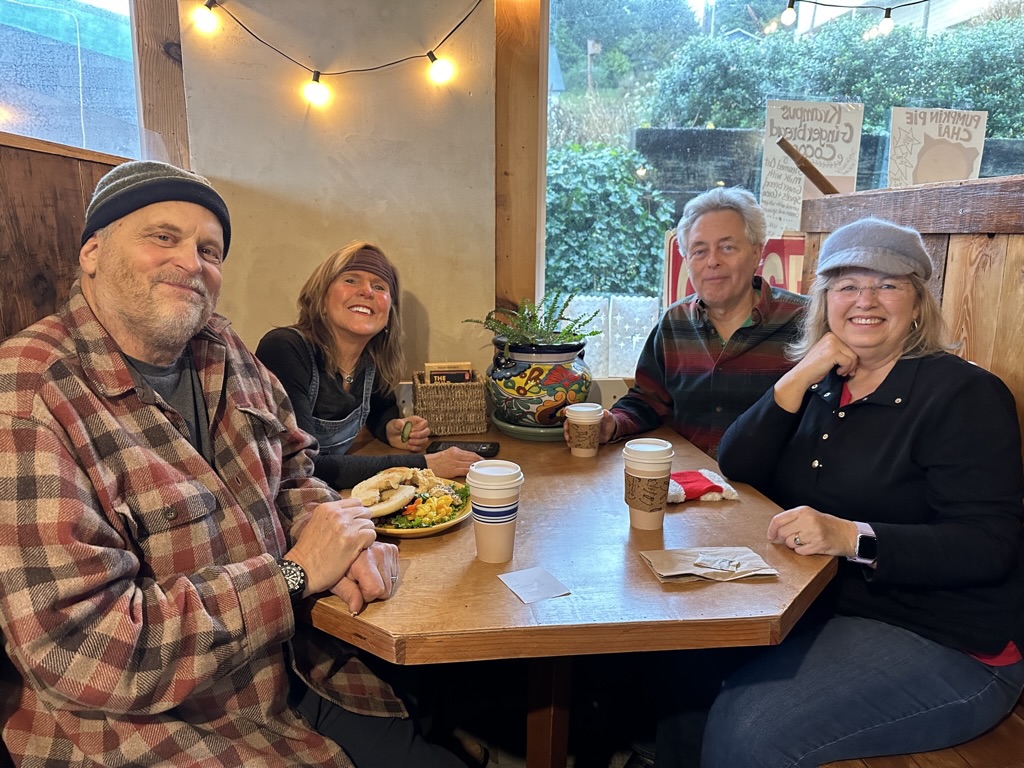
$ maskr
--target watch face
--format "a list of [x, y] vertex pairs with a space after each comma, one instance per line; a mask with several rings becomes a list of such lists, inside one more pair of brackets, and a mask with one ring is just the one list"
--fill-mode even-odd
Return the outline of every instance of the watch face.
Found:
[[857, 540], [857, 559], [872, 561], [877, 558], [877, 539], [873, 536], [860, 534]]
[[286, 560], [280, 560], [279, 564], [289, 590], [291, 596], [301, 595], [305, 587], [305, 574], [302, 568], [292, 561]]

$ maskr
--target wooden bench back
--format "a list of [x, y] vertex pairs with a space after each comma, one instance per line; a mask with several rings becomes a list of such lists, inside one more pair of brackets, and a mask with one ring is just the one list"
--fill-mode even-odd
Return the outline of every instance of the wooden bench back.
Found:
[[78, 273], [78, 256], [86, 206], [99, 178], [124, 159], [12, 135], [0, 132], [0, 299], [0, 341], [53, 312], [66, 298], [70, 287]]

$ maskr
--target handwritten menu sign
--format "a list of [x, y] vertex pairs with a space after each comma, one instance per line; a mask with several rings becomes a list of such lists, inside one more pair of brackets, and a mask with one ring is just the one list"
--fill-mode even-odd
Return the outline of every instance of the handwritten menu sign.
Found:
[[767, 108], [760, 195], [760, 202], [766, 213], [769, 238], [780, 236], [785, 230], [799, 230], [802, 200], [823, 196], [776, 144], [783, 136], [817, 167], [841, 193], [855, 191], [863, 114], [863, 104], [769, 100]]
[[932, 182], [979, 178], [988, 112], [944, 109], [927, 109], [892, 107], [892, 116], [888, 176], [891, 189]]

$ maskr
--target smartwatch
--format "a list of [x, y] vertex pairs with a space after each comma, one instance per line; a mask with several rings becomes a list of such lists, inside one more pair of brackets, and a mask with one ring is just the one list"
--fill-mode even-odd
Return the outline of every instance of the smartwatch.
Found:
[[855, 556], [847, 559], [851, 561], [862, 564], [869, 565], [873, 563], [877, 560], [877, 539], [873, 530], [870, 525], [865, 523], [855, 522], [858, 531]]
[[281, 558], [276, 561], [286, 582], [290, 599], [293, 603], [301, 599], [305, 590], [307, 582], [306, 574], [303, 568], [298, 564], [293, 561]]

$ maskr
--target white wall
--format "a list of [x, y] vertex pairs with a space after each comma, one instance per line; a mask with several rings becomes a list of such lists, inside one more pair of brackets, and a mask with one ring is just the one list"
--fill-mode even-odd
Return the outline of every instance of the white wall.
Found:
[[[326, 109], [309, 108], [299, 93], [310, 74], [256, 41], [225, 16], [218, 36], [206, 39], [195, 30], [189, 15], [196, 2], [179, 0], [192, 167], [211, 179], [229, 202], [234, 230], [219, 309], [252, 348], [269, 328], [294, 321], [296, 293], [314, 267], [336, 249], [357, 238], [377, 242], [400, 268], [408, 370], [421, 369], [423, 361], [470, 360], [483, 369], [490, 357], [489, 335], [479, 326], [461, 323], [465, 317], [482, 317], [494, 303], [494, 2], [486, 0], [436, 53], [451, 59], [458, 70], [452, 83], [437, 87], [426, 79], [426, 58], [375, 72], [322, 78], [335, 94]], [[246, 0], [225, 5], [258, 35], [309, 67], [326, 71], [368, 67], [431, 50], [471, 8], [474, 0], [311, 0], [283, 3], [278, 0]]]

